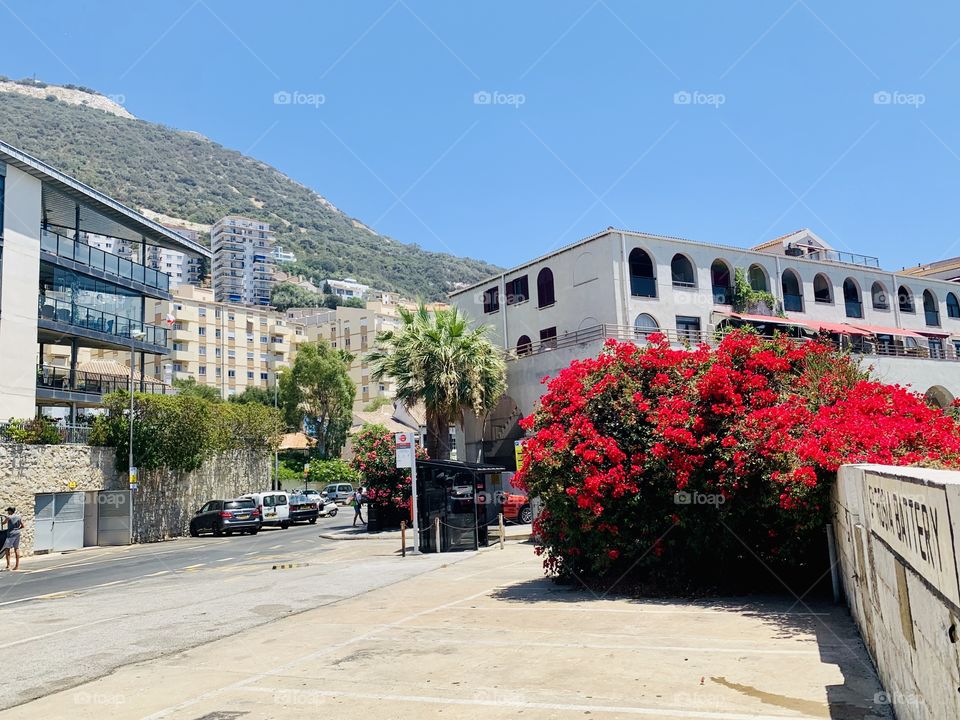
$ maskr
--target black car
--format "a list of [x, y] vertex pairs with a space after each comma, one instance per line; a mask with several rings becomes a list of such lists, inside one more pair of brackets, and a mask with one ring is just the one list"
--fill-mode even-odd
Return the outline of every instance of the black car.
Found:
[[255, 503], [252, 499], [241, 498], [228, 500], [211, 500], [198, 510], [190, 522], [189, 531], [191, 536], [196, 537], [202, 532], [212, 532], [216, 537], [223, 534], [230, 535], [234, 532], [247, 533], [254, 535], [258, 532], [261, 526], [260, 512]]
[[291, 523], [302, 522], [308, 522], [311, 524], [315, 524], [319, 515], [319, 507], [317, 498], [311, 496], [300, 494], [292, 494], [289, 499], [289, 511]]

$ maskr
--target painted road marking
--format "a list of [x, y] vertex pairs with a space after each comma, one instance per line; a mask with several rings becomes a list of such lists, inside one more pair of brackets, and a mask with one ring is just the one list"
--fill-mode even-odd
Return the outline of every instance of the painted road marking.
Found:
[[106, 618], [75, 626], [61, 629], [7, 643], [0, 646], [0, 650], [46, 638], [52, 636], [64, 633], [78, 630], [104, 623], [122, 619], [127, 616], [117, 616]]
[[190, 565], [183, 568], [181, 569], [185, 571], [190, 571], [195, 570], [206, 565], [206, 563], [199, 563], [191, 565]]
[[216, 561], [217, 562], [226, 562], [234, 559], [234, 557], [226, 557], [228, 558], [223, 558]]

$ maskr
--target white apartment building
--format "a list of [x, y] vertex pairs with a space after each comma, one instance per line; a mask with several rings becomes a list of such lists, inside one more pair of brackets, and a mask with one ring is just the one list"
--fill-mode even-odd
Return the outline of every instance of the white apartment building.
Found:
[[350, 298], [363, 298], [371, 288], [369, 286], [359, 283], [353, 278], [346, 278], [342, 280], [329, 279], [325, 280], [325, 286], [329, 285], [332, 294], [345, 299]]
[[400, 325], [399, 315], [395, 307], [376, 302], [368, 302], [366, 308], [338, 307], [332, 310], [312, 308], [291, 308], [287, 313], [288, 318], [304, 325], [309, 341], [326, 340], [332, 347], [345, 349], [354, 356], [350, 368], [350, 376], [357, 387], [355, 410], [360, 411], [370, 402], [380, 397], [394, 398], [394, 383], [389, 377], [378, 381], [372, 377], [372, 371], [366, 357], [374, 349], [376, 334], [389, 329], [397, 329]]
[[216, 388], [224, 398], [240, 394], [248, 387], [273, 388], [279, 369], [290, 366], [298, 344], [308, 337], [303, 323], [289, 319], [273, 309], [217, 302], [212, 289], [183, 285], [174, 290], [172, 300], [154, 302], [151, 311], [154, 322], [169, 327], [169, 355], [146, 366], [146, 373], [157, 380], [169, 383], [176, 379], [194, 378], [198, 383]]
[[275, 261], [272, 253], [274, 240], [268, 223], [239, 216], [227, 216], [217, 221], [211, 228], [211, 245], [213, 253], [212, 278], [216, 301], [255, 306], [269, 306], [272, 287], [275, 283], [274, 273]]
[[[574, 359], [595, 356], [608, 337], [643, 342], [651, 331], [660, 330], [675, 343], [714, 341], [714, 330], [726, 324], [750, 324], [769, 334], [775, 329], [801, 337], [823, 332], [861, 355], [881, 381], [909, 385], [943, 405], [960, 394], [960, 285], [946, 279], [882, 270], [876, 258], [837, 251], [809, 230], [801, 230], [748, 249], [611, 228], [451, 294], [452, 302], [475, 322], [491, 325], [493, 338], [508, 355], [508, 395], [483, 423], [468, 418], [462, 439], [466, 459], [475, 460], [482, 446], [485, 459], [513, 466], [513, 441], [523, 435], [516, 421], [533, 411], [545, 388], [540, 379], [554, 375]], [[779, 308], [760, 307], [736, 313], [731, 305], [736, 270], [742, 270], [753, 289], [771, 292]], [[781, 308], [785, 318], [773, 316]]]
[[296, 262], [296, 257], [294, 253], [289, 251], [284, 251], [282, 246], [277, 246], [271, 251], [271, 255], [276, 263], [291, 263]]

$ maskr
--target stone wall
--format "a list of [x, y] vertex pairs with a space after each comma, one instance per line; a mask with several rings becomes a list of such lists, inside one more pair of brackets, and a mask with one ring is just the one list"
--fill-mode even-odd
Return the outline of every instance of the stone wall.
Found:
[[134, 542], [151, 542], [186, 535], [191, 517], [206, 501], [215, 498], [228, 498], [269, 488], [272, 456], [248, 451], [232, 451], [220, 455], [207, 462], [198, 470], [188, 474], [165, 471], [140, 471], [139, 487], [134, 493], [133, 504]]
[[842, 466], [834, 493], [835, 529], [842, 583], [850, 609], [877, 668], [888, 699], [900, 720], [960, 718], [960, 581], [957, 574], [960, 543], [960, 519], [960, 472], [870, 465]]
[[17, 508], [21, 515], [25, 526], [21, 538], [21, 554], [32, 554], [34, 535], [34, 495], [40, 493], [73, 492], [109, 489], [116, 481], [114, 449], [72, 445], [41, 446], [37, 445], [0, 444], [0, 510], [11, 505]]

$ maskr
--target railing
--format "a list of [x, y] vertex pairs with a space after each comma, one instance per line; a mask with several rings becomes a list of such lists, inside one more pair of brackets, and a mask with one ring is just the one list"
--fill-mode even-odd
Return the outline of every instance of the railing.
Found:
[[41, 250], [127, 280], [131, 280], [165, 292], [169, 291], [169, 276], [165, 273], [66, 237], [47, 229], [41, 229]]
[[[70, 368], [59, 366], [39, 365], [37, 369], [37, 387], [41, 388], [103, 395], [119, 390], [128, 391], [130, 383], [129, 377], [74, 370], [72, 381]], [[166, 394], [171, 392], [169, 386], [159, 382], [144, 380], [141, 387], [141, 382], [134, 378], [134, 391], [152, 394]]]
[[[86, 425], [63, 423], [59, 423], [55, 426], [60, 436], [60, 442], [63, 444], [77, 444], [84, 445], [89, 444], [89, 438], [92, 426]], [[18, 440], [18, 436], [23, 431], [19, 429], [19, 424], [15, 424], [10, 422], [0, 423], [0, 443], [13, 443], [22, 442], [22, 440]]]
[[656, 280], [652, 277], [646, 277], [630, 276], [631, 295], [637, 297], [656, 297]]
[[164, 347], [167, 345], [167, 329], [140, 321], [49, 297], [39, 296], [38, 316], [41, 320], [62, 323], [110, 335], [129, 341], [134, 334], [144, 333], [139, 339], [143, 342]]
[[858, 265], [867, 267], [880, 268], [879, 261], [877, 257], [832, 250], [814, 250], [804, 256], [808, 259], [835, 262]]

